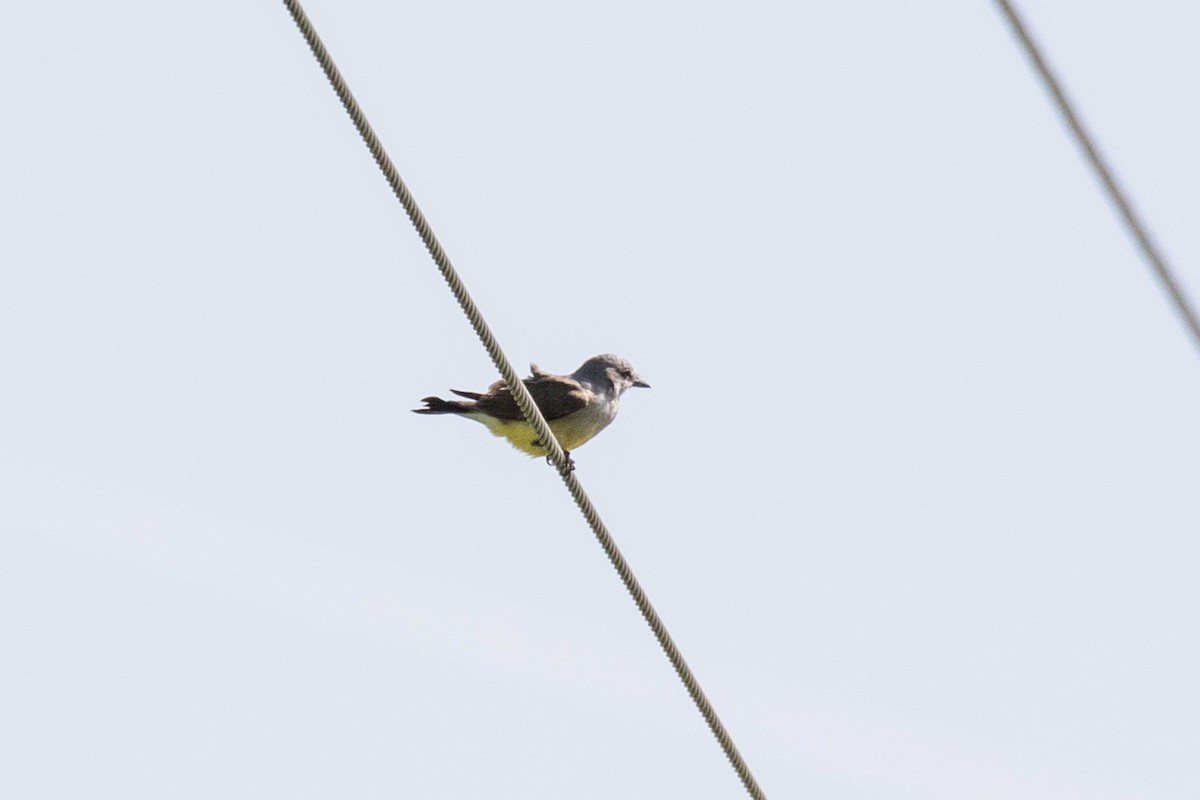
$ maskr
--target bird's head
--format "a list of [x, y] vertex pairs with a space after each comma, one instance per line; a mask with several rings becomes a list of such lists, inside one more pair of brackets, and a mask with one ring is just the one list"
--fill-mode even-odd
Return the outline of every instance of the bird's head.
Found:
[[607, 384], [611, 385], [618, 396], [630, 387], [649, 388], [649, 384], [641, 379], [627, 360], [613, 354], [601, 354], [588, 359], [574, 374], [575, 379], [595, 386]]

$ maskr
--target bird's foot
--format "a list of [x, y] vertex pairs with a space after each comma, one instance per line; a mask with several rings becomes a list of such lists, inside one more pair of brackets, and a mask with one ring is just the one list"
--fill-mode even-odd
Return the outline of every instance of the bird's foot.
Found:
[[[570, 455], [569, 451], [564, 450], [563, 452], [568, 473], [575, 471], [575, 465]], [[545, 458], [547, 463], [552, 466], [556, 466], [548, 453]]]

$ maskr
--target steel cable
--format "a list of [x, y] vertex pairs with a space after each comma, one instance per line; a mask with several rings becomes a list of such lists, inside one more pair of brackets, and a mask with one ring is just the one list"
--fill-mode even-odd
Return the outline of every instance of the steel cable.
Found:
[[757, 800], [763, 800], [765, 796], [731, 738], [600, 517], [599, 513], [576, 477], [564, 452], [467, 291], [462, 281], [348, 87], [300, 4], [295, 0], [283, 0], [376, 162], [410, 219], [434, 261], [526, 418], [541, 441], [547, 443], [548, 455], [602, 547], [749, 794]]
[[1200, 318], [1185, 294], [1183, 288], [1133, 207], [1124, 190], [1100, 153], [1094, 141], [1070, 102], [1061, 83], [1051, 69], [1014, 6], [1007, 0], [996, 0], [997, 5], [1003, 13], [1089, 163], [1139, 248], [1144, 258], [1159, 280], [1191, 334], [1195, 345], [1200, 349]]

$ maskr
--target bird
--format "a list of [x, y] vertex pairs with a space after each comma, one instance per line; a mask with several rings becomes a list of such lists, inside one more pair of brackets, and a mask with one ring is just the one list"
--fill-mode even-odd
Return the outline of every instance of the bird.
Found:
[[[531, 377], [522, 380], [566, 455], [569, 469], [575, 468], [569, 453], [591, 439], [611, 423], [616, 416], [621, 395], [631, 387], [649, 388], [626, 359], [612, 354], [601, 354], [588, 359], [570, 375], [559, 375], [546, 372], [531, 364]], [[422, 398], [425, 408], [412, 409], [417, 414], [453, 414], [483, 423], [494, 435], [504, 438], [516, 448], [532, 456], [544, 456], [550, 461], [547, 448], [526, 420], [505, 382], [500, 379], [482, 393], [454, 390], [449, 391], [467, 400], [448, 400], [434, 396]]]

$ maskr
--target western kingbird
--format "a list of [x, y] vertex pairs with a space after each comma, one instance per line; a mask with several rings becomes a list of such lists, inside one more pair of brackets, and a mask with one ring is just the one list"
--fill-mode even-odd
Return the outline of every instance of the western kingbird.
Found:
[[[571, 375], [555, 375], [541, 370], [531, 363], [532, 376], [523, 382], [570, 461], [569, 452], [587, 442], [612, 422], [617, 413], [619, 400], [623, 392], [630, 387], [650, 388], [634, 371], [629, 362], [615, 355], [605, 354], [590, 358]], [[427, 407], [413, 410], [420, 414], [456, 414], [482, 423], [495, 435], [505, 438], [517, 449], [534, 456], [547, 456], [547, 450], [525, 418], [505, 382], [501, 380], [494, 383], [483, 393], [450, 390], [469, 401], [446, 400], [438, 397], [422, 398]]]

